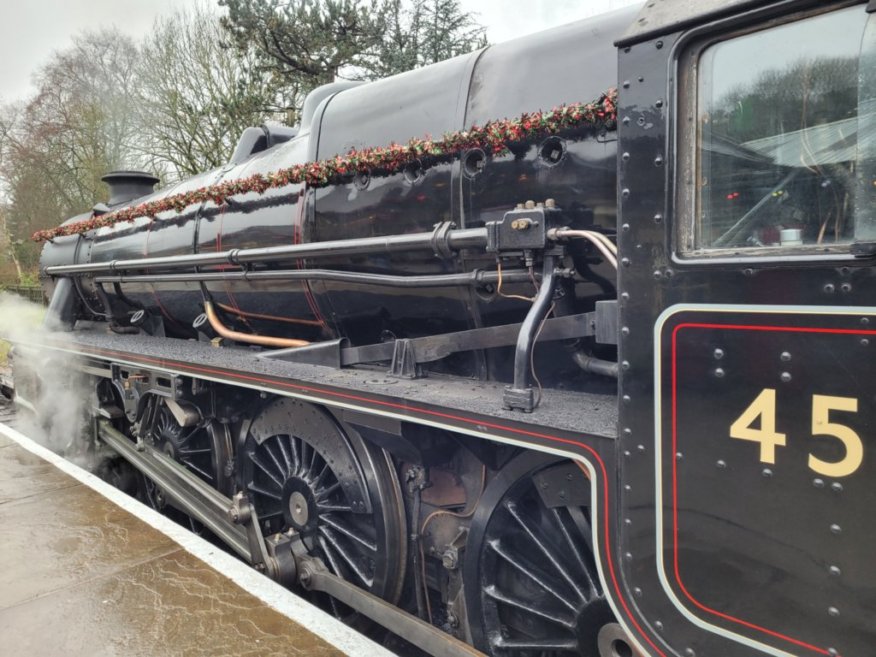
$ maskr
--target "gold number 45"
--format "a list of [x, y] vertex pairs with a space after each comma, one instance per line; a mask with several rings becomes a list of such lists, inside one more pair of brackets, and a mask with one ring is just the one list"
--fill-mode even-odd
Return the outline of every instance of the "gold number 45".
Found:
[[[808, 460], [808, 467], [820, 475], [837, 478], [847, 476], [855, 472], [860, 466], [863, 460], [863, 444], [859, 435], [850, 427], [830, 421], [830, 411], [858, 412], [858, 400], [853, 398], [819, 395], [812, 395], [812, 436], [826, 435], [834, 437], [844, 444], [846, 454], [839, 462], [830, 462], [822, 460], [810, 453]], [[730, 427], [730, 437], [760, 443], [760, 462], [774, 464], [776, 459], [776, 446], [786, 446], [786, 435], [776, 430], [776, 389], [764, 389]], [[753, 426], [759, 417], [759, 427]]]

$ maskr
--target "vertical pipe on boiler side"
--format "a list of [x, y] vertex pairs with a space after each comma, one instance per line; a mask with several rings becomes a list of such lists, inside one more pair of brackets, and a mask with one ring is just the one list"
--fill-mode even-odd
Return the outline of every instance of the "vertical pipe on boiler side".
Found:
[[557, 258], [553, 255], [545, 254], [543, 264], [543, 271], [541, 285], [534, 301], [521, 326], [515, 350], [514, 377], [513, 385], [505, 389], [503, 399], [504, 406], [509, 409], [520, 409], [527, 413], [533, 411], [536, 404], [530, 381], [531, 356], [538, 327], [550, 308], [557, 281], [555, 270]]

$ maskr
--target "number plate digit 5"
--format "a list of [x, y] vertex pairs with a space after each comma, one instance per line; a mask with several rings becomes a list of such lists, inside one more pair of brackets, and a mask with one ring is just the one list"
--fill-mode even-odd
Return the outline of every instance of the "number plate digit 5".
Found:
[[[825, 461], [810, 453], [808, 457], [808, 467], [817, 473], [834, 479], [851, 475], [860, 467], [863, 461], [863, 443], [859, 435], [851, 428], [845, 425], [830, 421], [830, 411], [839, 411], [856, 413], [858, 409], [858, 400], [854, 398], [820, 395], [812, 395], [812, 416], [811, 431], [813, 436], [830, 436], [841, 441], [845, 449], [845, 456], [837, 462]], [[777, 398], [775, 389], [768, 388], [762, 390], [754, 400], [731, 425], [729, 433], [731, 438], [760, 443], [760, 462], [771, 464], [776, 464], [776, 446], [786, 446], [786, 434], [778, 432], [776, 428], [776, 412]], [[759, 428], [752, 425], [759, 419]]]

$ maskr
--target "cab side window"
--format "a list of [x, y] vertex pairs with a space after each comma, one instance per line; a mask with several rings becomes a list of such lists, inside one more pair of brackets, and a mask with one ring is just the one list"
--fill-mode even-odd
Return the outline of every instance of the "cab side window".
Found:
[[683, 250], [706, 252], [728, 249], [761, 253], [776, 249], [828, 249], [855, 241], [863, 190], [869, 206], [875, 183], [861, 162], [876, 137], [867, 127], [872, 122], [873, 104], [859, 99], [867, 16], [861, 4], [705, 44], [699, 53], [696, 76], [696, 127], [695, 224]]

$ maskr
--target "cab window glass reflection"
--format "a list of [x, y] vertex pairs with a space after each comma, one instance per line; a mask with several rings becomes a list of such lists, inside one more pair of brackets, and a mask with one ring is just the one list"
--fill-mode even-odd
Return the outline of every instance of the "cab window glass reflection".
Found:
[[822, 246], [847, 243], [855, 237], [858, 143], [873, 136], [859, 134], [859, 62], [867, 15], [860, 5], [726, 40], [704, 49], [699, 62], [697, 105], [699, 132], [695, 249]]

